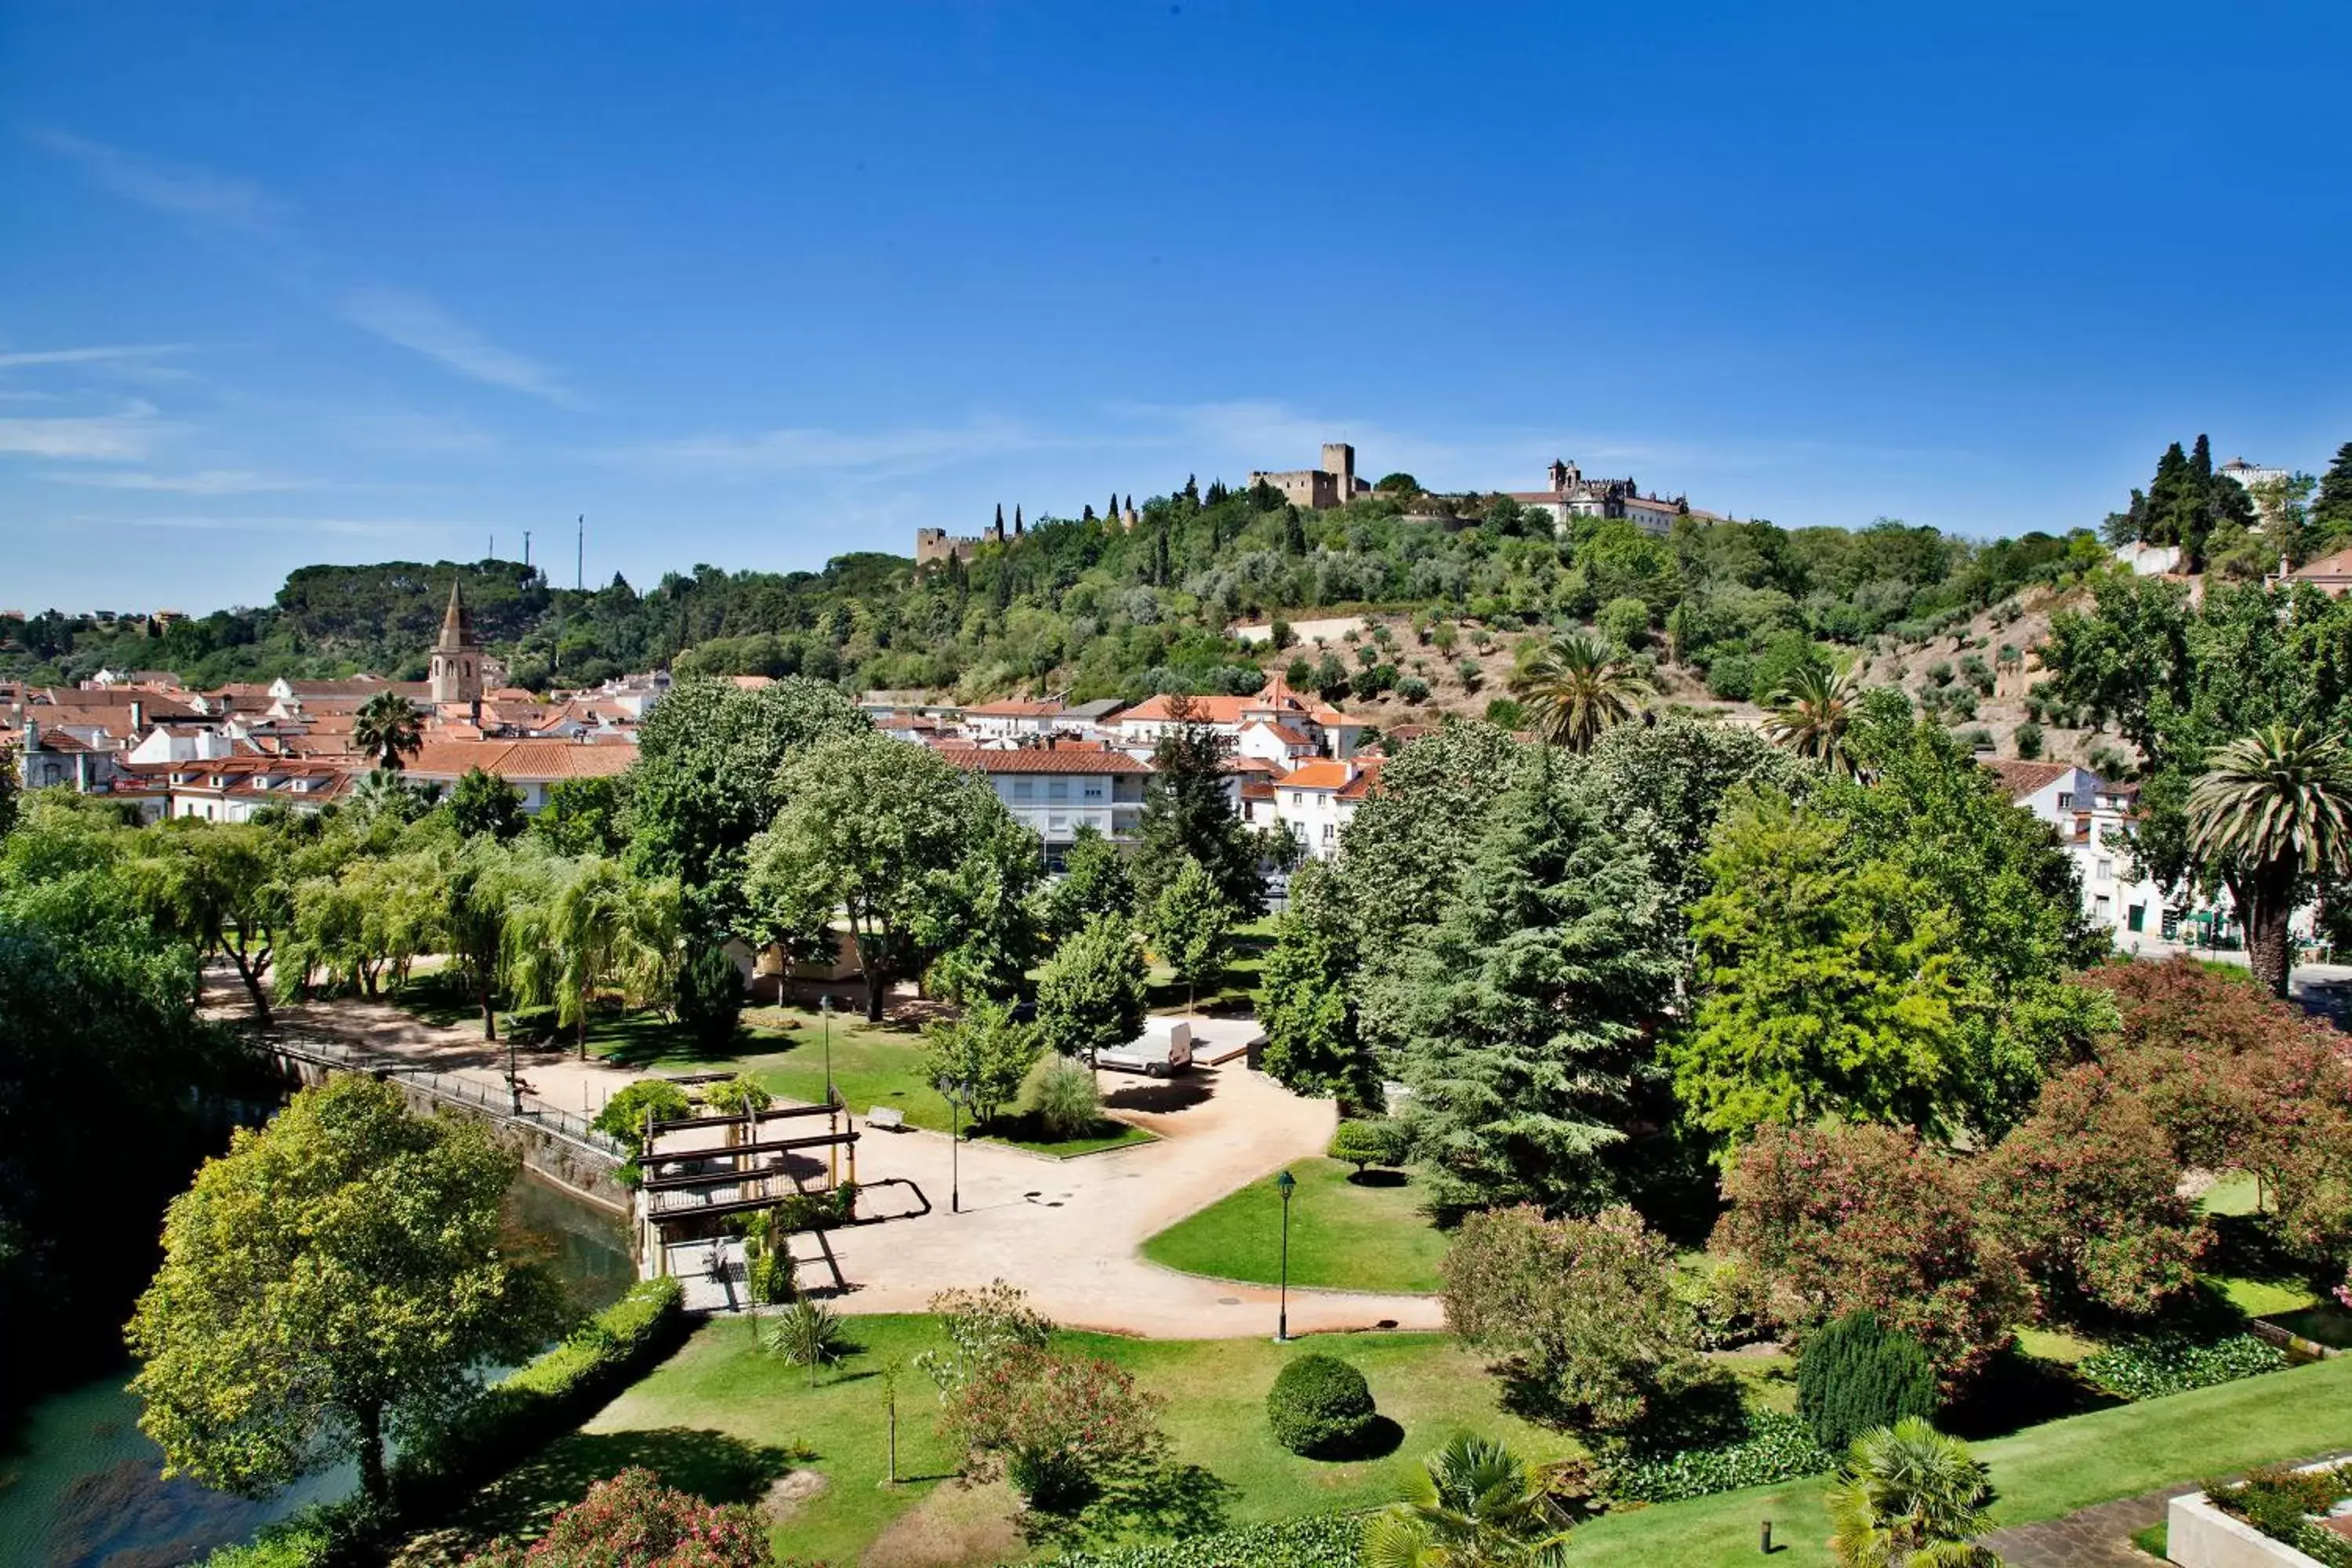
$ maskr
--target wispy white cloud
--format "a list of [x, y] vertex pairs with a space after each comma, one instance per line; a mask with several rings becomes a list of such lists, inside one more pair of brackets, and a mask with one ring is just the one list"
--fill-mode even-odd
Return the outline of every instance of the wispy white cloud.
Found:
[[190, 221], [253, 235], [278, 237], [291, 214], [291, 207], [251, 182], [192, 166], [168, 164], [54, 128], [32, 131], [33, 142], [83, 166], [106, 190], [140, 205]]
[[311, 533], [384, 539], [441, 538], [457, 533], [478, 533], [488, 525], [478, 521], [440, 519], [361, 519], [336, 517], [257, 517], [205, 515], [163, 515], [124, 518], [89, 518], [83, 521], [113, 528], [128, 527], [206, 532]]
[[0, 370], [47, 365], [110, 363], [147, 359], [187, 352], [193, 345], [180, 343], [89, 346], [61, 349], [0, 353]]
[[735, 479], [816, 472], [909, 473], [1014, 454], [1092, 445], [1093, 439], [1045, 430], [1025, 422], [997, 416], [979, 416], [960, 425], [896, 427], [860, 432], [817, 426], [783, 427], [744, 435], [705, 435], [645, 445], [614, 454], [620, 461]]
[[136, 205], [182, 219], [198, 231], [235, 236], [246, 242], [239, 247], [246, 258], [279, 283], [394, 345], [418, 353], [470, 380], [530, 395], [564, 407], [583, 407], [582, 400], [551, 368], [499, 343], [419, 292], [389, 287], [351, 287], [330, 279], [337, 269], [308, 245], [297, 230], [293, 207], [252, 182], [194, 166], [170, 165], [53, 127], [32, 132], [34, 142], [85, 168], [102, 187]]
[[393, 343], [432, 359], [470, 379], [532, 395], [564, 407], [579, 408], [583, 402], [551, 369], [522, 354], [498, 345], [422, 295], [402, 289], [371, 288], [351, 290], [341, 307], [346, 319]]
[[109, 415], [0, 419], [0, 451], [65, 461], [145, 461], [167, 430], [153, 406], [141, 402], [120, 413]]
[[53, 482], [119, 490], [219, 496], [292, 491], [320, 488], [318, 481], [244, 470], [210, 469], [184, 474], [109, 471], [51, 471], [38, 477]]

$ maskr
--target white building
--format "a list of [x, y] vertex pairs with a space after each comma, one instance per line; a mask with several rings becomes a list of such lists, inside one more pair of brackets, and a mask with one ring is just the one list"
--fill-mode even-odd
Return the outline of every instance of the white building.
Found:
[[1081, 827], [1091, 827], [1114, 842], [1131, 845], [1138, 832], [1150, 767], [1126, 752], [1108, 745], [1049, 738], [1034, 744], [996, 747], [947, 742], [935, 747], [940, 756], [956, 766], [984, 776], [1015, 818], [1038, 833], [1048, 866], [1057, 868]]
[[1009, 700], [971, 706], [962, 710], [961, 727], [965, 735], [973, 741], [982, 742], [1039, 739], [1055, 732], [1064, 721], [1064, 703], [1055, 700]]
[[1361, 760], [1330, 759], [1307, 763], [1273, 784], [1274, 814], [1311, 858], [1331, 859], [1338, 852], [1340, 834], [1362, 803], [1378, 786], [1381, 760], [1371, 756]]

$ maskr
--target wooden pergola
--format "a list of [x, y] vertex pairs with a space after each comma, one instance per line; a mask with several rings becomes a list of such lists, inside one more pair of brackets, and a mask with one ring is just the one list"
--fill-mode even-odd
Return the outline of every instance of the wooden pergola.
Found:
[[[751, 1110], [737, 1114], [692, 1116], [664, 1121], [648, 1118], [638, 1163], [642, 1175], [635, 1202], [643, 1257], [656, 1275], [667, 1273], [669, 1246], [725, 1235], [729, 1218], [774, 1207], [792, 1196], [830, 1192], [840, 1186], [841, 1157], [845, 1152], [848, 1183], [856, 1184], [858, 1136], [836, 1089], [824, 1105]], [[798, 1164], [815, 1165], [823, 1151], [822, 1184], [812, 1186]]]

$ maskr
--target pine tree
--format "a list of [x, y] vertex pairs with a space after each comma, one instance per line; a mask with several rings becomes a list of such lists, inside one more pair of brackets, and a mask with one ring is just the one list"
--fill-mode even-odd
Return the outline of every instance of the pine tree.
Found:
[[1590, 1213], [1622, 1193], [1613, 1155], [1660, 1074], [1651, 1041], [1673, 1001], [1680, 964], [1663, 917], [1666, 900], [1645, 863], [1548, 751], [1496, 805], [1459, 894], [1435, 923], [1409, 934], [1405, 952], [1367, 988], [1363, 1025], [1374, 1041], [1394, 1052], [1402, 1079], [1412, 1087], [1415, 1148], [1427, 1152], [1432, 1202], [1449, 1211], [1526, 1202], [1557, 1212]]
[[2342, 445], [2320, 480], [2316, 498], [2310, 507], [2306, 521], [2307, 552], [2312, 556], [2325, 555], [2352, 542], [2352, 441]]
[[1263, 847], [1259, 835], [1236, 816], [1229, 802], [1225, 772], [1226, 742], [1205, 723], [1195, 721], [1189, 702], [1181, 698], [1171, 700], [1177, 726], [1162, 735], [1155, 750], [1131, 867], [1138, 889], [1145, 901], [1152, 901], [1189, 859], [1198, 861], [1213, 879], [1223, 901], [1243, 920], [1255, 919], [1264, 909]]

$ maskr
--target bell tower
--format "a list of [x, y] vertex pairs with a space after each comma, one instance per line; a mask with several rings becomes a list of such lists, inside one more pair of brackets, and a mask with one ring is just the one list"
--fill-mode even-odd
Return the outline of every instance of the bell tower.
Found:
[[473, 704], [481, 698], [481, 649], [475, 638], [469, 613], [464, 605], [457, 580], [453, 578], [451, 591], [440, 632], [430, 658], [430, 688], [434, 704]]

